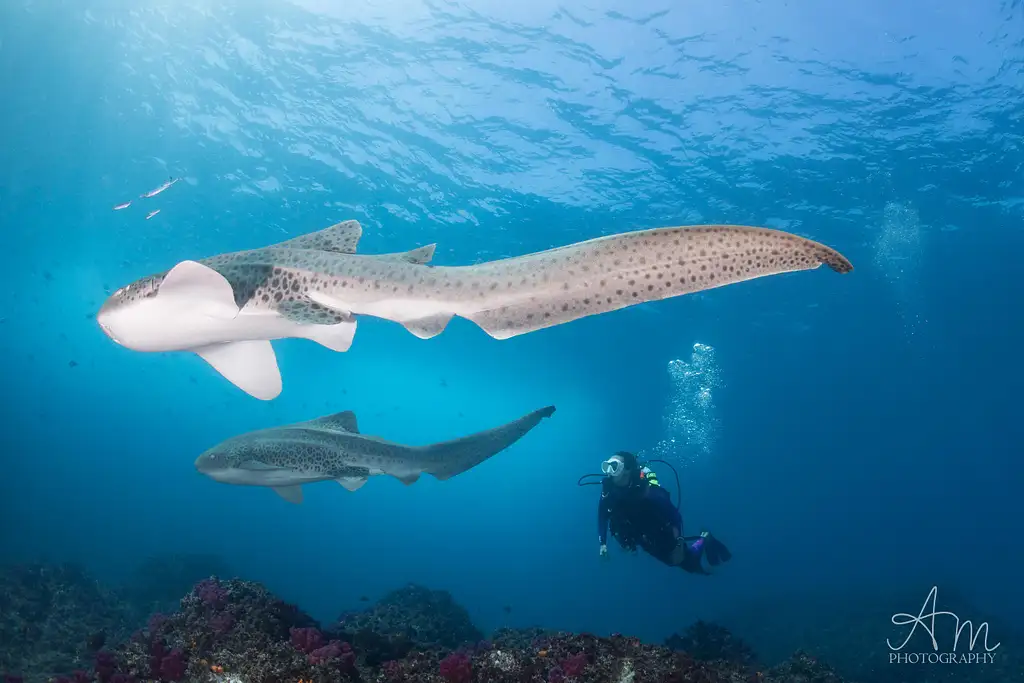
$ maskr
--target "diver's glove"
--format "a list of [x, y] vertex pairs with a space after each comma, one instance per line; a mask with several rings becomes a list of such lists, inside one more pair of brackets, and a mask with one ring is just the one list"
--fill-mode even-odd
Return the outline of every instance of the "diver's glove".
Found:
[[606, 544], [601, 544], [599, 550], [599, 557], [602, 559], [608, 559], [608, 550]]

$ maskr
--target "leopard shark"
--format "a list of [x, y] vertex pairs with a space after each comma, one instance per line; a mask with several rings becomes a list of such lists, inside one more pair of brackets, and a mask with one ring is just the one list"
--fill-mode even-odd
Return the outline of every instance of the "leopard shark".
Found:
[[282, 392], [282, 381], [271, 339], [304, 338], [341, 353], [350, 349], [360, 315], [392, 320], [422, 339], [439, 335], [454, 316], [469, 319], [494, 339], [504, 339], [639, 304], [707, 290], [770, 275], [828, 267], [841, 274], [850, 272], [854, 266], [838, 251], [809, 239], [775, 229], [733, 225], [710, 225], [657, 228], [614, 234], [530, 254], [464, 266], [438, 266], [431, 263], [437, 245], [431, 244], [402, 253], [372, 254], [355, 253], [363, 228], [351, 219], [277, 244], [178, 263], [165, 272], [144, 277], [113, 292], [95, 316], [103, 332], [118, 345], [140, 352], [193, 351], [238, 388], [261, 400], [272, 400]]
[[326, 481], [336, 481], [349, 491], [359, 490], [372, 475], [391, 475], [407, 485], [415, 483], [424, 472], [444, 481], [469, 470], [509, 447], [556, 411], [554, 406], [548, 406], [497, 427], [452, 440], [424, 446], [408, 446], [360, 433], [354, 411], [345, 411], [303, 422], [253, 431], [227, 439], [201, 454], [195, 461], [196, 471], [220, 483], [268, 487], [290, 503], [302, 503], [303, 485]]

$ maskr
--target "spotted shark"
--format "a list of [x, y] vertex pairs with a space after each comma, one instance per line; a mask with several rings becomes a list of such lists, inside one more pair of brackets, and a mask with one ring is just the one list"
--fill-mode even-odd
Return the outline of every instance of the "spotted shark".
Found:
[[195, 462], [196, 470], [221, 483], [268, 487], [290, 503], [302, 503], [304, 484], [335, 480], [351, 492], [364, 485], [370, 476], [389, 475], [408, 485], [417, 481], [424, 472], [440, 480], [447, 480], [472, 468], [511, 446], [555, 411], [555, 406], [548, 406], [500, 426], [453, 440], [424, 446], [408, 446], [361, 434], [354, 412], [346, 411], [304, 422], [254, 431], [233, 437], [204, 452]]
[[615, 234], [529, 254], [466, 266], [432, 266], [433, 243], [407, 252], [383, 254], [355, 253], [363, 230], [357, 221], [350, 220], [273, 245], [181, 262], [163, 273], [147, 276], [117, 290], [103, 304], [95, 319], [113, 342], [140, 352], [192, 351], [235, 385], [256, 398], [269, 401], [281, 394], [282, 382], [271, 340], [303, 337], [338, 352], [349, 351], [360, 315], [396, 321], [420, 339], [435, 337], [457, 316], [472, 321], [494, 339], [505, 339], [602, 313], [775, 274], [815, 269], [823, 264], [840, 273], [851, 272], [852, 265], [841, 253], [820, 243], [782, 231], [757, 227], [729, 225], [666, 227]]

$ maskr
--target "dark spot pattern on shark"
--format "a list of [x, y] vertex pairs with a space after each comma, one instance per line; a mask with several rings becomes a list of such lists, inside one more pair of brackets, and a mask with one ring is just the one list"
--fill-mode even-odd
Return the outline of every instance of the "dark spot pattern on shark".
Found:
[[554, 406], [547, 406], [506, 424], [453, 440], [422, 446], [408, 446], [361, 434], [353, 411], [345, 411], [298, 423], [254, 431], [231, 438], [213, 447], [197, 458], [195, 465], [199, 472], [224, 483], [268, 487], [290, 502], [302, 502], [302, 485], [325, 481], [336, 481], [349, 491], [359, 490], [372, 475], [390, 475], [408, 485], [416, 482], [424, 472], [444, 481], [471, 469], [510, 446], [555, 412]]
[[[761, 277], [827, 266], [838, 273], [850, 273], [853, 265], [836, 250], [806, 238], [769, 228], [727, 225], [669, 227], [620, 233], [535, 253], [467, 266], [432, 266], [434, 244], [399, 253], [371, 255], [354, 253], [361, 230], [353, 220], [275, 245], [178, 263], [167, 275], [144, 278], [115, 293], [102, 307], [97, 321], [119, 344], [145, 351], [189, 350], [199, 354], [232, 382], [255, 397], [269, 401], [280, 393], [281, 381], [270, 339], [305, 338], [337, 351], [349, 350], [360, 315], [392, 320], [424, 340], [442, 334], [453, 317], [467, 318], [493, 338], [503, 339], [639, 304], [702, 291]], [[168, 290], [167, 305], [158, 294]], [[148, 306], [149, 313], [132, 313]]]

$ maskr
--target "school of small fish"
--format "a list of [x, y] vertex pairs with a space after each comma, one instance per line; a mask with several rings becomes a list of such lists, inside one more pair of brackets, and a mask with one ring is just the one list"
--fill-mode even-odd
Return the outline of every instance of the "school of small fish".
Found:
[[[140, 195], [141, 199], [151, 198], [156, 196], [163, 192], [179, 181], [181, 177], [171, 177], [165, 182], [153, 189]], [[114, 211], [118, 211], [126, 209], [132, 205], [132, 200], [111, 207]], [[144, 219], [149, 220], [161, 212], [160, 208], [149, 212]]]

